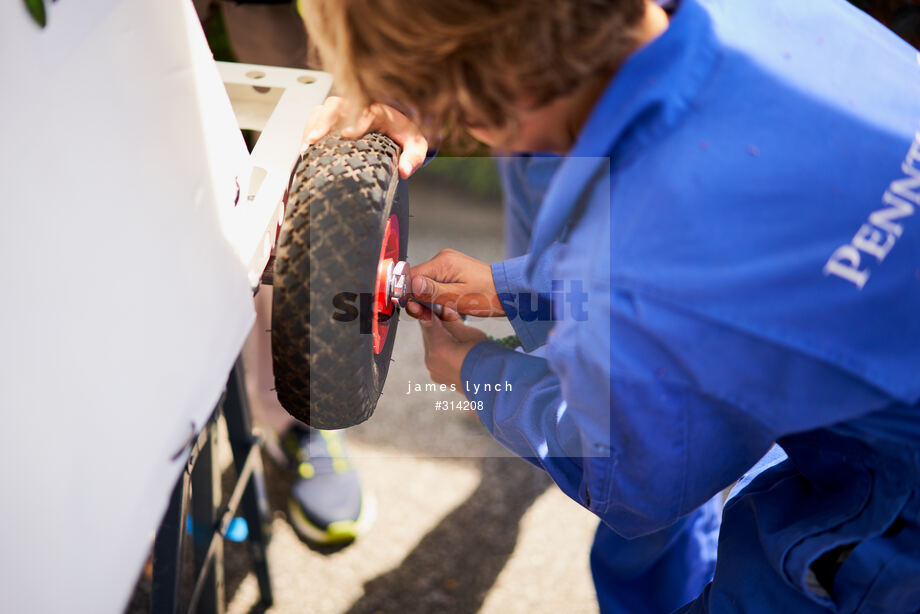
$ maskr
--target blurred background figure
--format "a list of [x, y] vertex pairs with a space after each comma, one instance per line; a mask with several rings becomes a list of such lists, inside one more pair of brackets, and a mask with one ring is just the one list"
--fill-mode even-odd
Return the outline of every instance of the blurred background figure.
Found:
[[299, 68], [308, 68], [308, 47], [306, 33], [302, 21], [292, 0], [254, 2], [229, 0], [192, 0], [207, 34], [217, 60], [235, 60], [240, 62]]

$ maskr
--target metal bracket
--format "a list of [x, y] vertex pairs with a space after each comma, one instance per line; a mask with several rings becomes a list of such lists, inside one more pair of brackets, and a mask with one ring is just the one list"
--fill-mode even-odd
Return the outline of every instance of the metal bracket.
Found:
[[[186, 533], [190, 525], [195, 554], [195, 581], [186, 611], [204, 614], [220, 614], [225, 610], [223, 542], [232, 521], [239, 513], [246, 520], [252, 562], [259, 586], [262, 606], [269, 607], [273, 599], [267, 560], [267, 546], [270, 535], [270, 519], [258, 438], [253, 435], [248, 403], [245, 393], [242, 361], [238, 360], [229, 378], [225, 394], [200, 433], [196, 435], [189, 451], [187, 463], [174, 488], [166, 514], [157, 533], [154, 547], [153, 582], [151, 597], [151, 612], [177, 614], [181, 609], [182, 552]], [[217, 436], [217, 418], [224, 415], [237, 478], [228, 501], [221, 507], [221, 477], [214, 450]]]
[[246, 188], [238, 203], [228, 215], [233, 220], [228, 230], [232, 235], [232, 243], [239, 249], [242, 260], [247, 263], [247, 274], [252, 288], [257, 288], [272, 251], [284, 213], [283, 201], [292, 166], [298, 158], [304, 129], [310, 112], [324, 101], [332, 85], [332, 75], [318, 71], [227, 62], [216, 62], [240, 128], [260, 132], [259, 137], [251, 152], [249, 173], [241, 182]]

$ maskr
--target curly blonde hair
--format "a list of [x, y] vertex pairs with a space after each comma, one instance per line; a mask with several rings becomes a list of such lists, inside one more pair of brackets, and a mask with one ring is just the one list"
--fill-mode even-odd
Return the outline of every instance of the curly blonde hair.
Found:
[[400, 108], [429, 129], [438, 130], [452, 126], [472, 126], [503, 130], [513, 122], [515, 107], [536, 108], [572, 91], [581, 82], [597, 75], [614, 72], [636, 46], [635, 27], [645, 13], [645, 0], [300, 0], [301, 12], [324, 69], [333, 72], [339, 93], [364, 105], [379, 101]]

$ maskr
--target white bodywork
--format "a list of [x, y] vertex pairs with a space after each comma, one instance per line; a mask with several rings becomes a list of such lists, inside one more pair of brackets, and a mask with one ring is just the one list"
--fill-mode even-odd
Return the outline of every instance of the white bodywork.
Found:
[[[30, 18], [21, 0], [0, 1], [0, 285], [0, 591], [0, 612], [117, 612], [123, 609], [147, 555], [172, 488], [184, 464], [183, 443], [209, 416], [253, 320], [252, 290], [267, 259], [281, 213], [280, 201], [309, 110], [324, 99], [331, 81], [324, 73], [228, 65], [220, 69], [236, 96], [244, 127], [267, 129], [250, 160], [224, 88], [190, 3], [183, 0], [64, 0], [48, 5], [48, 26], [41, 30]], [[263, 95], [250, 87], [255, 82], [274, 89]], [[245, 75], [255, 69], [267, 74], [256, 81]]]

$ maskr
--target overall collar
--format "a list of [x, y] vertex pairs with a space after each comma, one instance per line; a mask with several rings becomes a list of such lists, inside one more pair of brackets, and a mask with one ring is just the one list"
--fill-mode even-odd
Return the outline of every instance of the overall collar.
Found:
[[697, 0], [682, 0], [670, 20], [668, 28], [657, 38], [631, 55], [611, 81], [594, 106], [575, 143], [553, 178], [535, 221], [527, 272], [530, 276], [541, 253], [558, 238], [575, 213], [588, 187], [599, 173], [609, 172], [624, 165], [648, 143], [674, 126], [686, 112], [695, 96], [713, 70], [719, 50], [710, 15]]

